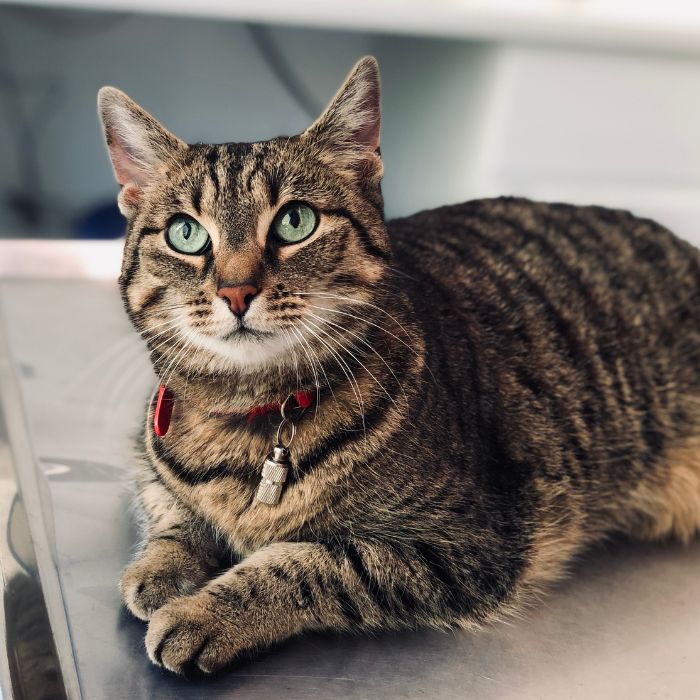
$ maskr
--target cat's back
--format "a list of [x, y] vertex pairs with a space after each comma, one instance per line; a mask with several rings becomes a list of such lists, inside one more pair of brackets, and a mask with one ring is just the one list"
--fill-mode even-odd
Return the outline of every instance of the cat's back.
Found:
[[700, 252], [652, 220], [637, 217], [627, 211], [599, 207], [537, 202], [521, 198], [504, 197], [472, 201], [421, 212], [406, 218], [390, 221], [388, 225], [401, 282], [418, 307], [424, 306], [425, 296], [433, 296], [433, 302], [442, 294], [454, 314], [474, 311], [474, 303], [497, 305], [507, 316], [516, 309], [536, 309], [549, 316], [558, 311], [583, 327], [593, 324], [604, 330], [621, 332], [629, 325], [659, 332], [681, 322], [687, 330], [700, 330]]
[[[506, 198], [471, 202], [424, 212], [389, 223], [397, 273], [395, 281], [408, 294], [426, 342], [428, 366], [439, 390], [430, 392], [433, 415], [461, 417], [450, 429], [467, 446], [477, 441], [484, 479], [509, 484], [523, 473], [534, 473], [546, 481], [562, 479], [591, 484], [588, 508], [601, 531], [613, 526], [655, 536], [671, 530], [685, 537], [699, 525], [695, 484], [700, 484], [700, 462], [697, 457], [700, 423], [700, 258], [697, 250], [656, 223], [623, 211]], [[656, 482], [670, 484], [662, 494], [653, 489]]]
[[398, 271], [396, 279], [413, 303], [416, 319], [425, 334], [430, 371], [452, 392], [443, 410], [470, 410], [475, 390], [480, 397], [481, 419], [511, 433], [520, 425], [528, 439], [544, 414], [554, 427], [565, 421], [567, 435], [580, 435], [571, 452], [592, 459], [583, 444], [603, 446], [595, 460], [619, 460], [614, 447], [633, 442], [635, 459], [641, 464], [662, 453], [664, 444], [675, 440], [670, 431], [700, 434], [697, 404], [700, 393], [700, 256], [697, 250], [656, 223], [619, 210], [532, 202], [524, 199], [506, 198], [475, 201], [424, 212], [388, 223]]

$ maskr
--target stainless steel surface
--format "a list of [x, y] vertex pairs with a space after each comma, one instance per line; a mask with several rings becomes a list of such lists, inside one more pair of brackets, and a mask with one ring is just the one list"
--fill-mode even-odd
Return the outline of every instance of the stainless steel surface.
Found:
[[67, 692], [73, 697], [78, 697], [78, 682], [74, 667], [67, 620], [56, 573], [55, 560], [46, 516], [50, 509], [45, 490], [36, 478], [35, 462], [25, 420], [22, 401], [0, 308], [0, 516], [3, 526], [0, 542], [0, 567], [2, 575], [2, 602], [0, 618], [2, 628], [3, 652], [0, 656], [0, 681], [2, 685], [2, 697], [20, 700], [46, 700], [64, 698]]
[[[477, 632], [380, 634], [372, 638], [313, 635], [300, 637], [212, 679], [184, 680], [149, 665], [143, 646], [144, 625], [121, 610], [116, 582], [135, 540], [129, 512], [130, 436], [141, 421], [142, 406], [155, 385], [143, 348], [123, 315], [114, 280], [76, 279], [6, 279], [0, 283], [0, 313], [9, 350], [0, 359], [21, 394], [21, 401], [4, 382], [2, 410], [26, 428], [27, 444], [12, 444], [13, 453], [23, 454], [21, 487], [36, 542], [39, 567], [65, 677], [79, 679], [79, 686], [69, 688], [70, 695], [89, 699], [152, 698], [322, 699], [486, 698], [700, 698], [696, 656], [700, 647], [700, 541], [689, 545], [616, 542], [586, 556], [573, 567], [572, 576], [521, 617]], [[62, 636], [61, 620], [67, 621], [66, 634]]]

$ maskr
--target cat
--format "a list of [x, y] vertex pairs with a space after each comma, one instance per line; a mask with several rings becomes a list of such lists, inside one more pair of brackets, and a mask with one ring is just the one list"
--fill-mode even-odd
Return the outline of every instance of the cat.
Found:
[[[122, 600], [133, 615], [148, 622], [145, 647], [152, 661], [177, 673], [218, 670], [246, 654], [307, 630], [365, 631], [479, 626], [520, 610], [559, 577], [580, 550], [616, 532], [639, 538], [692, 537], [700, 524], [700, 254], [661, 226], [623, 211], [505, 197], [467, 202], [384, 222], [381, 186], [379, 75], [375, 58], [361, 59], [322, 115], [303, 134], [254, 143], [184, 144], [115, 87], [99, 91], [99, 113], [120, 191], [118, 203], [129, 224], [119, 285], [128, 316], [146, 340], [162, 389], [149, 405], [143, 429], [138, 491], [144, 535], [138, 553], [121, 577]], [[286, 445], [260, 482], [262, 467], [275, 442], [283, 404], [286, 419], [277, 438]]]

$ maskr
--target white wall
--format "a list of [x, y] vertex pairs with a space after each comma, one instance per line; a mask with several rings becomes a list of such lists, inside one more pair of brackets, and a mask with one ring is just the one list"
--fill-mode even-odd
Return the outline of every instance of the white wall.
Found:
[[490, 94], [484, 109], [488, 126], [484, 131], [477, 169], [481, 180], [480, 191], [484, 194], [515, 192], [537, 198], [625, 207], [657, 219], [700, 246], [700, 60], [680, 57], [573, 50], [512, 47], [500, 51]]
[[[61, 98], [50, 105], [40, 142], [42, 183], [50, 198], [66, 211], [42, 235], [65, 236], [67, 223], [74, 214], [116, 192], [95, 114], [95, 95], [100, 86], [108, 83], [122, 88], [185, 141], [247, 141], [302, 131], [311, 120], [279, 83], [259, 55], [245, 25], [232, 22], [135, 15], [110, 15], [68, 11], [18, 10], [0, 6], [0, 35], [7, 47], [14, 69], [24, 83], [46, 77], [59, 83]], [[385, 189], [388, 215], [393, 216], [467, 197], [472, 144], [482, 96], [483, 61], [493, 50], [476, 43], [282, 27], [273, 27], [268, 31], [321, 107], [328, 102], [356, 60], [369, 52], [379, 56], [383, 78], [383, 152], [386, 163]], [[18, 176], [13, 139], [5, 110], [0, 110], [0, 152], [5, 154], [0, 172], [0, 192], [16, 185]], [[25, 234], [5, 216], [0, 236]], [[37, 97], [26, 90], [24, 104], [36, 115]]]
[[[106, 83], [122, 88], [186, 141], [246, 141], [299, 131], [309, 123], [309, 119], [278, 83], [258, 56], [246, 27], [236, 23], [141, 16], [115, 16], [70, 12], [16, 11], [0, 6], [0, 30], [15, 70], [23, 81], [50, 78], [61, 86], [60, 100], [48, 108], [49, 119], [41, 137], [41, 168], [46, 191], [73, 212], [115, 193], [116, 189], [98, 126], [95, 108], [96, 91]], [[274, 33], [321, 104], [329, 99], [354, 61], [369, 50], [370, 38], [357, 34], [281, 29]], [[18, 169], [14, 160], [13, 134], [9, 131], [5, 109], [0, 112], [0, 150], [2, 157], [0, 192], [16, 181]], [[27, 89], [24, 101], [36, 115], [36, 94]]]
[[[280, 27], [273, 27], [270, 35], [320, 105], [326, 103], [356, 59], [367, 52], [379, 56], [383, 78], [383, 152], [386, 163], [385, 194], [389, 216], [483, 195], [522, 194], [539, 198], [624, 206], [655, 217], [699, 244], [700, 200], [700, 60], [649, 53], [555, 48]], [[282, 87], [261, 58], [244, 24], [226, 21], [1, 7], [0, 17], [0, 63], [10, 63], [26, 87], [22, 94], [32, 115], [47, 117], [40, 144], [42, 182], [57, 211], [43, 235], [65, 236], [71, 218], [87, 206], [113, 198], [116, 191], [95, 115], [95, 93], [102, 84], [114, 84], [125, 90], [182, 138], [189, 141], [246, 141], [301, 131], [311, 120]], [[18, 171], [5, 102], [0, 107], [0, 194], [17, 185]], [[60, 87], [59, 97], [47, 108], [40, 106], [40, 82], [50, 79]], [[27, 235], [1, 207], [0, 235]]]

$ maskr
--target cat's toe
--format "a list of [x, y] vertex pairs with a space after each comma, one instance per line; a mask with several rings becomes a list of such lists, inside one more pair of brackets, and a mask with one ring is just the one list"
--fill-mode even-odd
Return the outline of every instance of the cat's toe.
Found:
[[235, 657], [237, 650], [232, 625], [220, 617], [208, 603], [207, 596], [194, 595], [172, 601], [154, 614], [150, 621], [146, 637], [146, 647], [149, 656], [154, 663], [180, 674], [192, 669], [198, 669], [206, 673], [210, 673], [230, 663]]
[[121, 577], [120, 586], [125, 606], [138, 618], [145, 621], [150, 619], [154, 613], [169, 601], [175, 598], [188, 595], [196, 591], [207, 580], [204, 572], [193, 566], [188, 572], [179, 567], [167, 568], [160, 568], [148, 562], [137, 561], [126, 568]]

